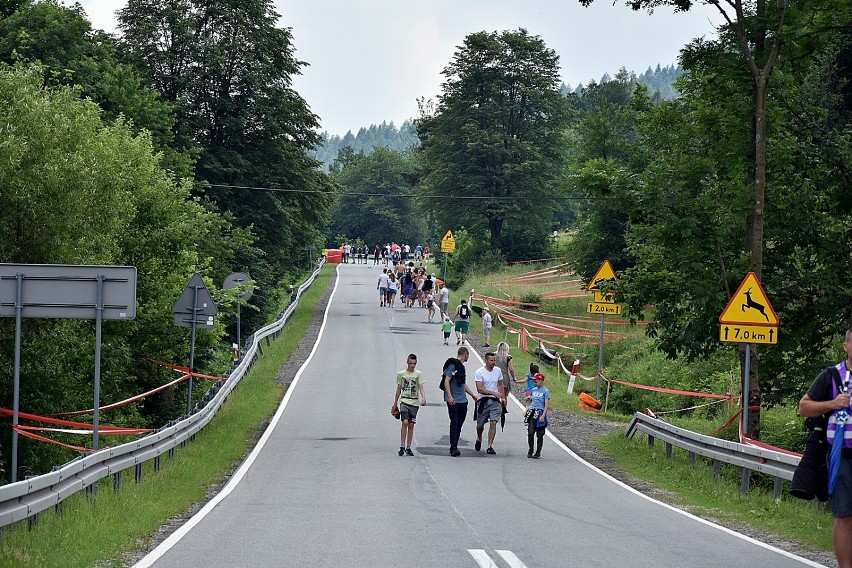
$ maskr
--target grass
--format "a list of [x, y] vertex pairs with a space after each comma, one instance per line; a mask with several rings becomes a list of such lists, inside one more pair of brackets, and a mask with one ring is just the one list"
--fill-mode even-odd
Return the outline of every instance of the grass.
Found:
[[134, 483], [131, 469], [124, 473], [122, 490], [113, 493], [111, 477], [100, 481], [96, 496], [90, 497], [80, 492], [62, 502], [60, 514], [50, 511], [40, 514], [38, 527], [28, 531], [27, 522], [4, 528], [0, 553], [0, 568], [26, 566], [35, 568], [60, 566], [71, 568], [121, 566], [123, 555], [147, 546], [156, 530], [170, 519], [188, 510], [192, 504], [204, 499], [208, 488], [221, 482], [223, 478], [241, 459], [252, 443], [252, 436], [261, 423], [273, 414], [286, 390], [275, 382], [276, 375], [296, 348], [313, 318], [317, 304], [332, 274], [332, 267], [326, 266], [311, 287], [302, 295], [298, 308], [285, 326], [286, 332], [268, 346], [249, 374], [244, 377], [213, 420], [184, 448], [177, 448], [173, 459], [163, 456], [161, 469], [155, 473], [150, 462], [145, 464], [142, 483]]

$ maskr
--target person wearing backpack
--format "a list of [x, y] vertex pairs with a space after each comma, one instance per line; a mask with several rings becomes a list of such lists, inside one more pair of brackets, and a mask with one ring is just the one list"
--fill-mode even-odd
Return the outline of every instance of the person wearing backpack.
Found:
[[477, 398], [476, 394], [466, 382], [466, 372], [464, 364], [469, 359], [469, 350], [463, 346], [458, 349], [456, 358], [448, 358], [444, 364], [442, 372], [441, 388], [444, 392], [444, 399], [447, 405], [450, 422], [450, 447], [449, 454], [454, 457], [459, 457], [461, 453], [458, 448], [458, 444], [462, 427], [467, 415], [468, 404], [467, 395], [471, 396], [476, 403]]
[[457, 338], [457, 345], [464, 344], [469, 330], [469, 324], [471, 316], [471, 311], [465, 299], [462, 299], [456, 311], [455, 326], [455, 330]]
[[837, 441], [842, 444], [839, 468], [831, 497], [832, 512], [835, 518], [832, 530], [832, 543], [839, 568], [852, 568], [852, 420], [845, 422], [845, 414], [852, 412], [850, 405], [850, 377], [852, 369], [852, 327], [845, 332], [843, 347], [847, 358], [835, 366], [824, 369], [817, 377], [799, 403], [799, 414], [807, 418], [827, 417], [827, 433], [828, 447], [831, 448], [836, 433], [843, 433], [843, 438]]

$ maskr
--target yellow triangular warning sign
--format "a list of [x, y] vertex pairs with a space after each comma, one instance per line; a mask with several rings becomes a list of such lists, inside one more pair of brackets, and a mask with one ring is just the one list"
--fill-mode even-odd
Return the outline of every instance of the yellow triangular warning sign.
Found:
[[719, 321], [724, 324], [732, 324], [766, 326], [777, 326], [779, 322], [778, 318], [755, 274], [751, 271], [745, 278], [720, 316]]
[[448, 230], [441, 241], [446, 242], [444, 243], [455, 245], [455, 241], [454, 236], [451, 230]]
[[605, 260], [594, 276], [591, 280], [587, 288], [588, 291], [594, 291], [598, 290], [597, 281], [616, 279], [614, 270], [609, 260]]

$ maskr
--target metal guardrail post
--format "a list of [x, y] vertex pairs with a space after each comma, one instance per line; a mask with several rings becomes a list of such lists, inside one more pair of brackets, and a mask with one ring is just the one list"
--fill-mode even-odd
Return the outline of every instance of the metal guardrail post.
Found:
[[741, 468], [741, 473], [740, 490], [741, 494], [745, 494], [749, 491], [750, 481], [750, 473], [751, 473], [749, 469], [745, 467]]
[[137, 463], [134, 467], [134, 474], [135, 482], [138, 483], [142, 481], [143, 473], [143, 464], [141, 463]]
[[713, 459], [713, 477], [714, 481], [718, 483], [720, 481], [721, 473], [721, 461], [717, 459]]
[[118, 493], [121, 489], [122, 483], [122, 471], [118, 471], [113, 474], [113, 491]]

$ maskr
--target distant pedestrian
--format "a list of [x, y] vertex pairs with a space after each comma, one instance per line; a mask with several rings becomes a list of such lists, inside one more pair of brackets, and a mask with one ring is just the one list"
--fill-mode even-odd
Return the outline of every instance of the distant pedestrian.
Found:
[[450, 315], [448, 314], [449, 296], [449, 291], [445, 283], [440, 284], [439, 299], [439, 309], [441, 316]]
[[477, 403], [477, 438], [475, 444], [475, 451], [480, 451], [482, 443], [482, 437], [485, 423], [489, 423], [487, 454], [496, 454], [493, 445], [496, 434], [497, 421], [501, 419], [505, 398], [505, 393], [503, 389], [502, 374], [501, 370], [495, 366], [496, 355], [492, 352], [487, 352], [484, 358], [484, 366], [477, 370], [475, 374], [476, 389], [480, 398]]
[[378, 265], [379, 264], [379, 260], [381, 256], [381, 248], [379, 244], [376, 244], [374, 249], [373, 251], [373, 255], [374, 265]]
[[351, 249], [352, 249], [351, 245], [347, 243], [347, 244], [344, 245], [343, 260], [344, 263], [349, 263], [349, 259], [351, 254]]
[[[526, 414], [525, 418], [528, 428], [528, 458], [540, 458], [544, 436], [548, 423], [547, 415], [549, 408], [550, 393], [548, 389], [543, 386], [545, 376], [540, 372], [535, 374], [533, 378], [535, 385], [531, 392], [531, 402]], [[534, 449], [534, 441], [537, 440], [537, 444]]]
[[389, 281], [389, 277], [387, 273], [387, 269], [383, 269], [381, 274], [378, 279], [377, 286], [377, 290], [379, 290], [380, 303], [380, 307], [384, 307], [386, 303], [388, 295]]
[[453, 329], [453, 323], [448, 316], [445, 315], [442, 324], [442, 329], [444, 340], [444, 345], [448, 345], [449, 339]]
[[428, 294], [426, 298], [426, 306], [428, 318], [428, 322], [433, 323], [436, 312], [436, 308], [434, 300], [432, 295]]
[[398, 411], [401, 422], [399, 456], [407, 455], [414, 456], [411, 447], [417, 414], [421, 405], [426, 405], [426, 398], [424, 380], [421, 372], [416, 369], [417, 357], [412, 352], [407, 359], [407, 367], [398, 373], [396, 379], [396, 389], [392, 411]]
[[496, 354], [496, 365], [500, 368], [503, 373], [503, 382], [505, 391], [507, 395], [511, 393], [512, 389], [511, 384], [514, 382], [519, 382], [515, 380], [516, 375], [512, 361], [512, 357], [509, 353], [509, 345], [505, 342], [500, 342], [497, 347]]
[[[540, 370], [538, 365], [534, 363], [530, 363], [529, 372], [525, 377], [526, 381], [525, 388], [525, 405], [528, 409], [531, 398], [531, 390], [535, 387], [534, 376], [535, 374], [539, 373]], [[517, 382], [522, 382], [520, 381], [514, 381]]]
[[471, 311], [465, 299], [462, 299], [456, 310], [455, 319], [455, 328], [457, 339], [457, 344], [464, 344], [467, 338], [469, 331], [469, 322], [471, 315]]
[[482, 320], [483, 332], [484, 346], [489, 347], [491, 328], [492, 330], [492, 316], [490, 315], [490, 311], [488, 307], [484, 307], [483, 310]]
[[476, 402], [477, 396], [466, 382], [466, 374], [464, 363], [469, 359], [469, 350], [465, 347], [459, 347], [456, 358], [450, 358], [446, 361], [442, 372], [444, 379], [444, 399], [447, 405], [450, 422], [450, 430], [449, 435], [450, 447], [449, 454], [455, 458], [462, 454], [458, 448], [461, 430], [467, 414], [468, 402], [467, 398], [468, 394]]
[[390, 307], [394, 307], [395, 301], [397, 295], [398, 289], [398, 282], [394, 274], [390, 272], [388, 285], [386, 305]]

